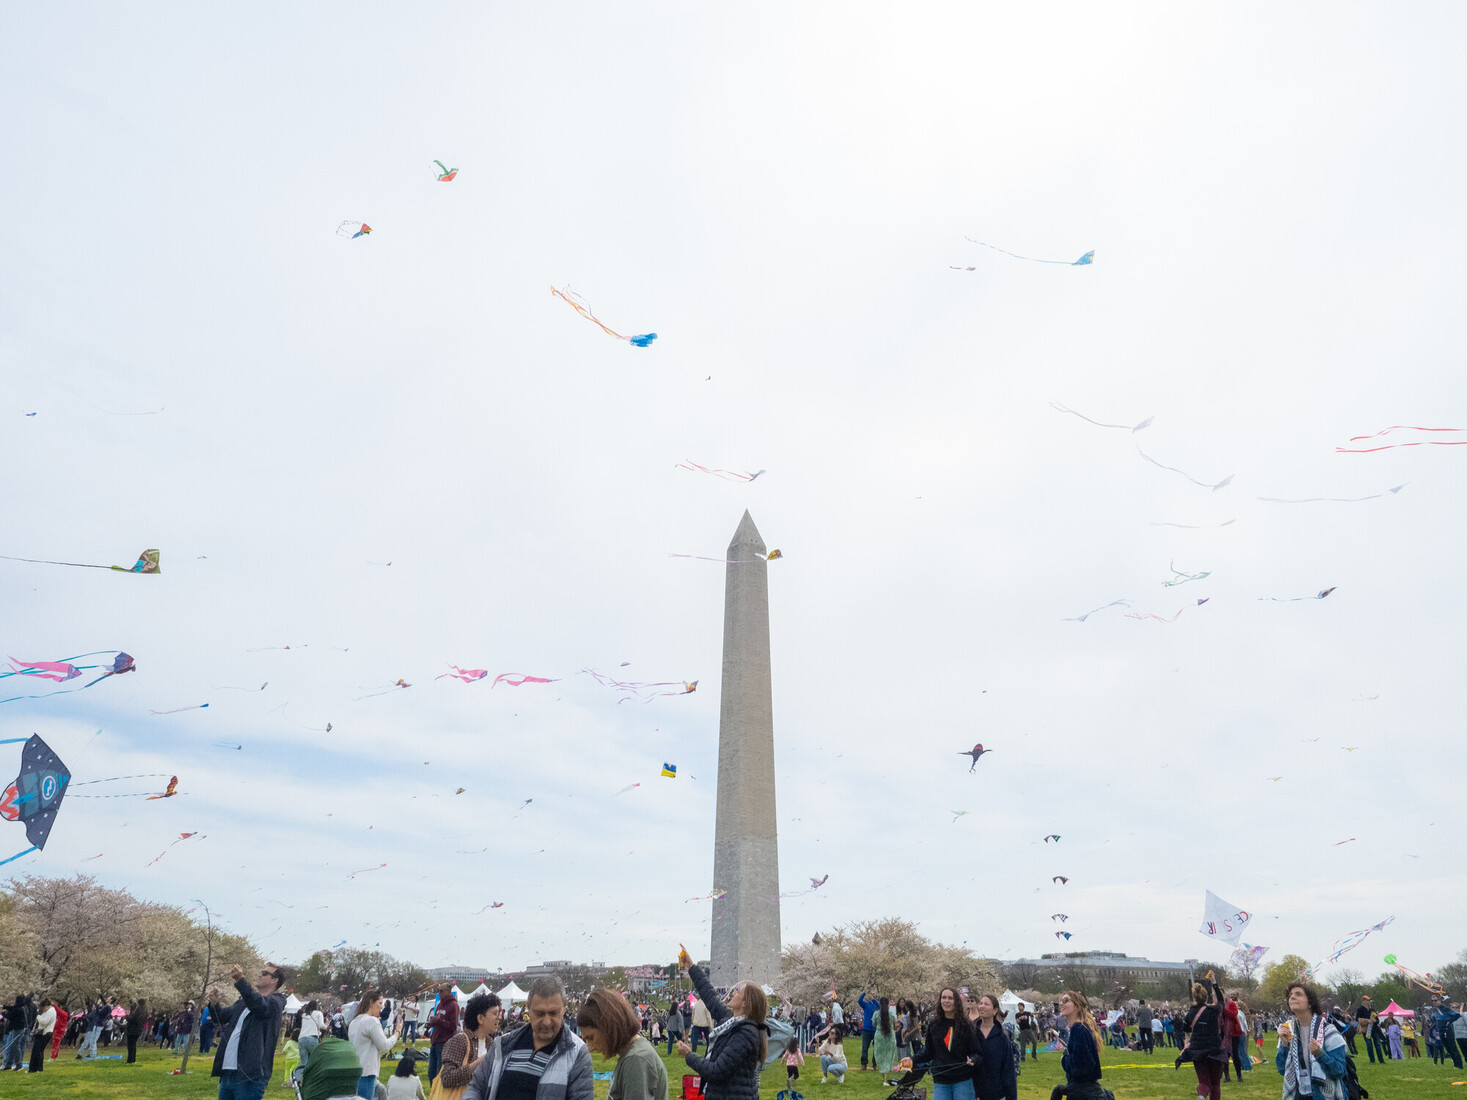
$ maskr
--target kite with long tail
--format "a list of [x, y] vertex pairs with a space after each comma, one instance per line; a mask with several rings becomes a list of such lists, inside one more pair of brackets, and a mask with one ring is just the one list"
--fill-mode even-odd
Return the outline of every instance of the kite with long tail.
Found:
[[467, 684], [487, 677], [487, 669], [464, 669], [454, 665], [449, 665], [453, 671], [438, 675], [435, 679], [450, 677], [460, 679]]
[[438, 167], [439, 171], [436, 175], [437, 182], [450, 182], [454, 180], [458, 172], [458, 168], [448, 169], [440, 160], [434, 160], [434, 164]]
[[648, 347], [657, 337], [656, 333], [626, 336], [611, 329], [596, 318], [589, 305], [567, 286], [562, 290], [551, 286], [551, 293], [570, 304], [581, 316], [595, 324], [609, 335], [637, 347]]
[[[1411, 441], [1386, 444], [1367, 448], [1352, 448], [1336, 447], [1336, 453], [1353, 453], [1357, 454], [1370, 453], [1401, 447], [1410, 447], [1426, 445], [1467, 445], [1467, 438], [1461, 439], [1423, 438], [1413, 437]], [[1358, 442], [1367, 441], [1399, 431], [1419, 433], [1446, 433], [1467, 435], [1467, 430], [1450, 428], [1434, 428], [1398, 425], [1389, 427], [1372, 435], [1351, 437], [1350, 442]]]
[[504, 673], [497, 675], [490, 688], [497, 687], [499, 683], [504, 682], [509, 686], [516, 687], [521, 686], [527, 683], [544, 684], [558, 682], [558, 678], [547, 678], [524, 674], [512, 673]]
[[1050, 401], [1050, 407], [1058, 411], [1074, 415], [1096, 426], [1119, 429], [1135, 433], [1145, 429], [1152, 424], [1153, 418], [1149, 417], [1134, 425], [1104, 423], [1095, 420], [1058, 402]]
[[[78, 687], [34, 695], [23, 695], [0, 700], [1, 703], [27, 699], [43, 698], [83, 690], [109, 677], [135, 671], [134, 658], [122, 651], [96, 651], [92, 653], [78, 655], [59, 662], [24, 662], [11, 658], [12, 672], [0, 672], [0, 679], [13, 676], [32, 677], [62, 683], [81, 676], [84, 671], [107, 668], [101, 675]], [[71, 663], [85, 657], [99, 655], [105, 653], [115, 653], [112, 665], [78, 665]]]
[[1283, 504], [1289, 504], [1323, 502], [1333, 502], [1350, 503], [1359, 502], [1382, 498], [1388, 495], [1398, 494], [1408, 483], [1404, 483], [1382, 492], [1358, 498], [1294, 498], [1296, 499], [1258, 497], [1257, 499], [1264, 502]]
[[1033, 262], [1071, 266], [1090, 266], [1093, 262], [1095, 250], [1090, 250], [1075, 261], [1065, 261], [1033, 258], [1014, 253], [982, 241], [966, 237], [964, 238], [970, 242], [1018, 259]]
[[143, 575], [154, 575], [160, 572], [159, 559], [160, 551], [156, 549], [147, 549], [142, 551], [136, 563], [130, 567], [114, 565], [109, 566], [84, 563], [76, 563], [45, 559], [31, 559], [19, 557], [0, 555], [0, 559], [41, 564], [54, 564], [63, 566], [101, 569]]
[[[645, 703], [659, 697], [685, 695], [695, 693], [699, 681], [683, 682], [623, 682], [601, 674], [589, 668], [584, 668], [582, 672], [591, 676], [599, 684], [623, 693], [623, 698], [617, 701], [621, 703], [636, 698]], [[680, 690], [652, 691], [657, 688], [675, 688]]]
[[1201, 487], [1208, 488], [1215, 492], [1231, 484], [1235, 475], [1230, 475], [1216, 483], [1205, 483], [1195, 478], [1178, 468], [1165, 465], [1141, 451], [1138, 445], [1137, 452], [1144, 460], [1164, 470], [1178, 473], [1193, 484]]
[[688, 470], [694, 472], [700, 472], [728, 480], [751, 482], [767, 472], [763, 469], [753, 472], [740, 472], [717, 468], [710, 468], [685, 460], [684, 462], [676, 464], [674, 468]]
[[175, 840], [157, 856], [149, 862], [146, 866], [151, 866], [159, 861], [175, 846], [183, 841], [201, 834], [195, 832], [185, 832], [179, 834], [178, 839]]

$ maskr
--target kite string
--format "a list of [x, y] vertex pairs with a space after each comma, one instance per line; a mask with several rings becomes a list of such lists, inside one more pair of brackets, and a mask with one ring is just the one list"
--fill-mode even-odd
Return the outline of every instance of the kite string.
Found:
[[21, 858], [26, 855], [39, 850], [37, 846], [32, 847], [4, 860], [0, 860], [0, 866], [8, 863]]
[[1073, 265], [1071, 261], [1059, 261], [1034, 258], [1020, 255], [987, 243], [965, 236], [965, 240], [991, 249], [1010, 256], [1031, 262], [1058, 264], [1069, 266]]

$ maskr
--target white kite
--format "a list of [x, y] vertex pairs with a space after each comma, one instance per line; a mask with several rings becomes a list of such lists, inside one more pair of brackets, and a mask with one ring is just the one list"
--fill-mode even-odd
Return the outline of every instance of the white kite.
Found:
[[1251, 919], [1251, 914], [1232, 905], [1208, 890], [1205, 895], [1204, 916], [1199, 930], [1203, 935], [1223, 941], [1236, 947], [1244, 930]]

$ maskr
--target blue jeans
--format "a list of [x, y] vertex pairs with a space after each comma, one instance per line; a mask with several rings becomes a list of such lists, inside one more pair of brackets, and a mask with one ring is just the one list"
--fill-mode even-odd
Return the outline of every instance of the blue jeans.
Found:
[[863, 1071], [867, 1065], [868, 1054], [873, 1041], [875, 1033], [874, 1029], [867, 1029], [863, 1028], [860, 1033], [861, 1043], [861, 1048], [860, 1057]]
[[953, 1084], [945, 1084], [933, 1083], [932, 1100], [975, 1100], [975, 1089], [973, 1081], [971, 1079]]
[[214, 1028], [212, 1024], [203, 1024], [200, 1029], [200, 1054], [207, 1054], [211, 1051]]
[[243, 1077], [233, 1071], [224, 1071], [220, 1078], [218, 1100], [262, 1100], [269, 1079], [252, 1079]]
[[428, 1081], [430, 1085], [436, 1077], [441, 1067], [443, 1044], [430, 1044], [428, 1064]]
[[374, 1100], [378, 1079], [373, 1076], [367, 1076], [363, 1075], [359, 1080], [356, 1092], [358, 1097], [362, 1098], [362, 1100]]
[[97, 1042], [101, 1033], [101, 1027], [94, 1027], [87, 1031], [78, 1051], [79, 1057], [97, 1057]]
[[[828, 1055], [820, 1055], [822, 1076], [833, 1074], [843, 1081], [848, 1067], [844, 1061], [836, 1062]], [[969, 1100], [974, 1100], [970, 1095]]]
[[404, 1022], [403, 1037], [404, 1041], [410, 1044], [416, 1041], [418, 1022], [417, 1020], [409, 1020]]
[[20, 1069], [24, 1052], [25, 1029], [21, 1028], [6, 1034], [3, 1051], [3, 1070]]

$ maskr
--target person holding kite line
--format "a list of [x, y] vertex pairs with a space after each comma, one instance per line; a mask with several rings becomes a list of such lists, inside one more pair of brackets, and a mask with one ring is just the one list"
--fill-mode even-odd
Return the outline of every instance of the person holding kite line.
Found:
[[957, 990], [949, 987], [940, 991], [937, 1011], [928, 1026], [925, 1039], [933, 1082], [933, 1100], [974, 1100], [974, 1092], [972, 1059], [974, 1055], [973, 1033], [967, 1020], [962, 999]]
[[1192, 1062], [1197, 1078], [1197, 1096], [1221, 1100], [1221, 1080], [1229, 1058], [1225, 1041], [1226, 1028], [1223, 1014], [1224, 996], [1210, 971], [1203, 981], [1195, 982], [1192, 988], [1193, 1005], [1186, 1015], [1185, 1026], [1190, 1038], [1175, 1062], [1178, 1069], [1185, 1060]]
[[737, 982], [729, 993], [726, 1004], [720, 1001], [709, 980], [684, 949], [680, 949], [678, 963], [689, 975], [700, 998], [711, 1013], [715, 1026], [709, 1034], [706, 1053], [702, 1056], [693, 1053], [690, 1043], [680, 1041], [676, 1044], [687, 1065], [702, 1077], [707, 1100], [758, 1100], [760, 1074], [767, 1052], [768, 1028], [764, 1021], [767, 1016], [767, 999], [761, 987], [750, 981]]

